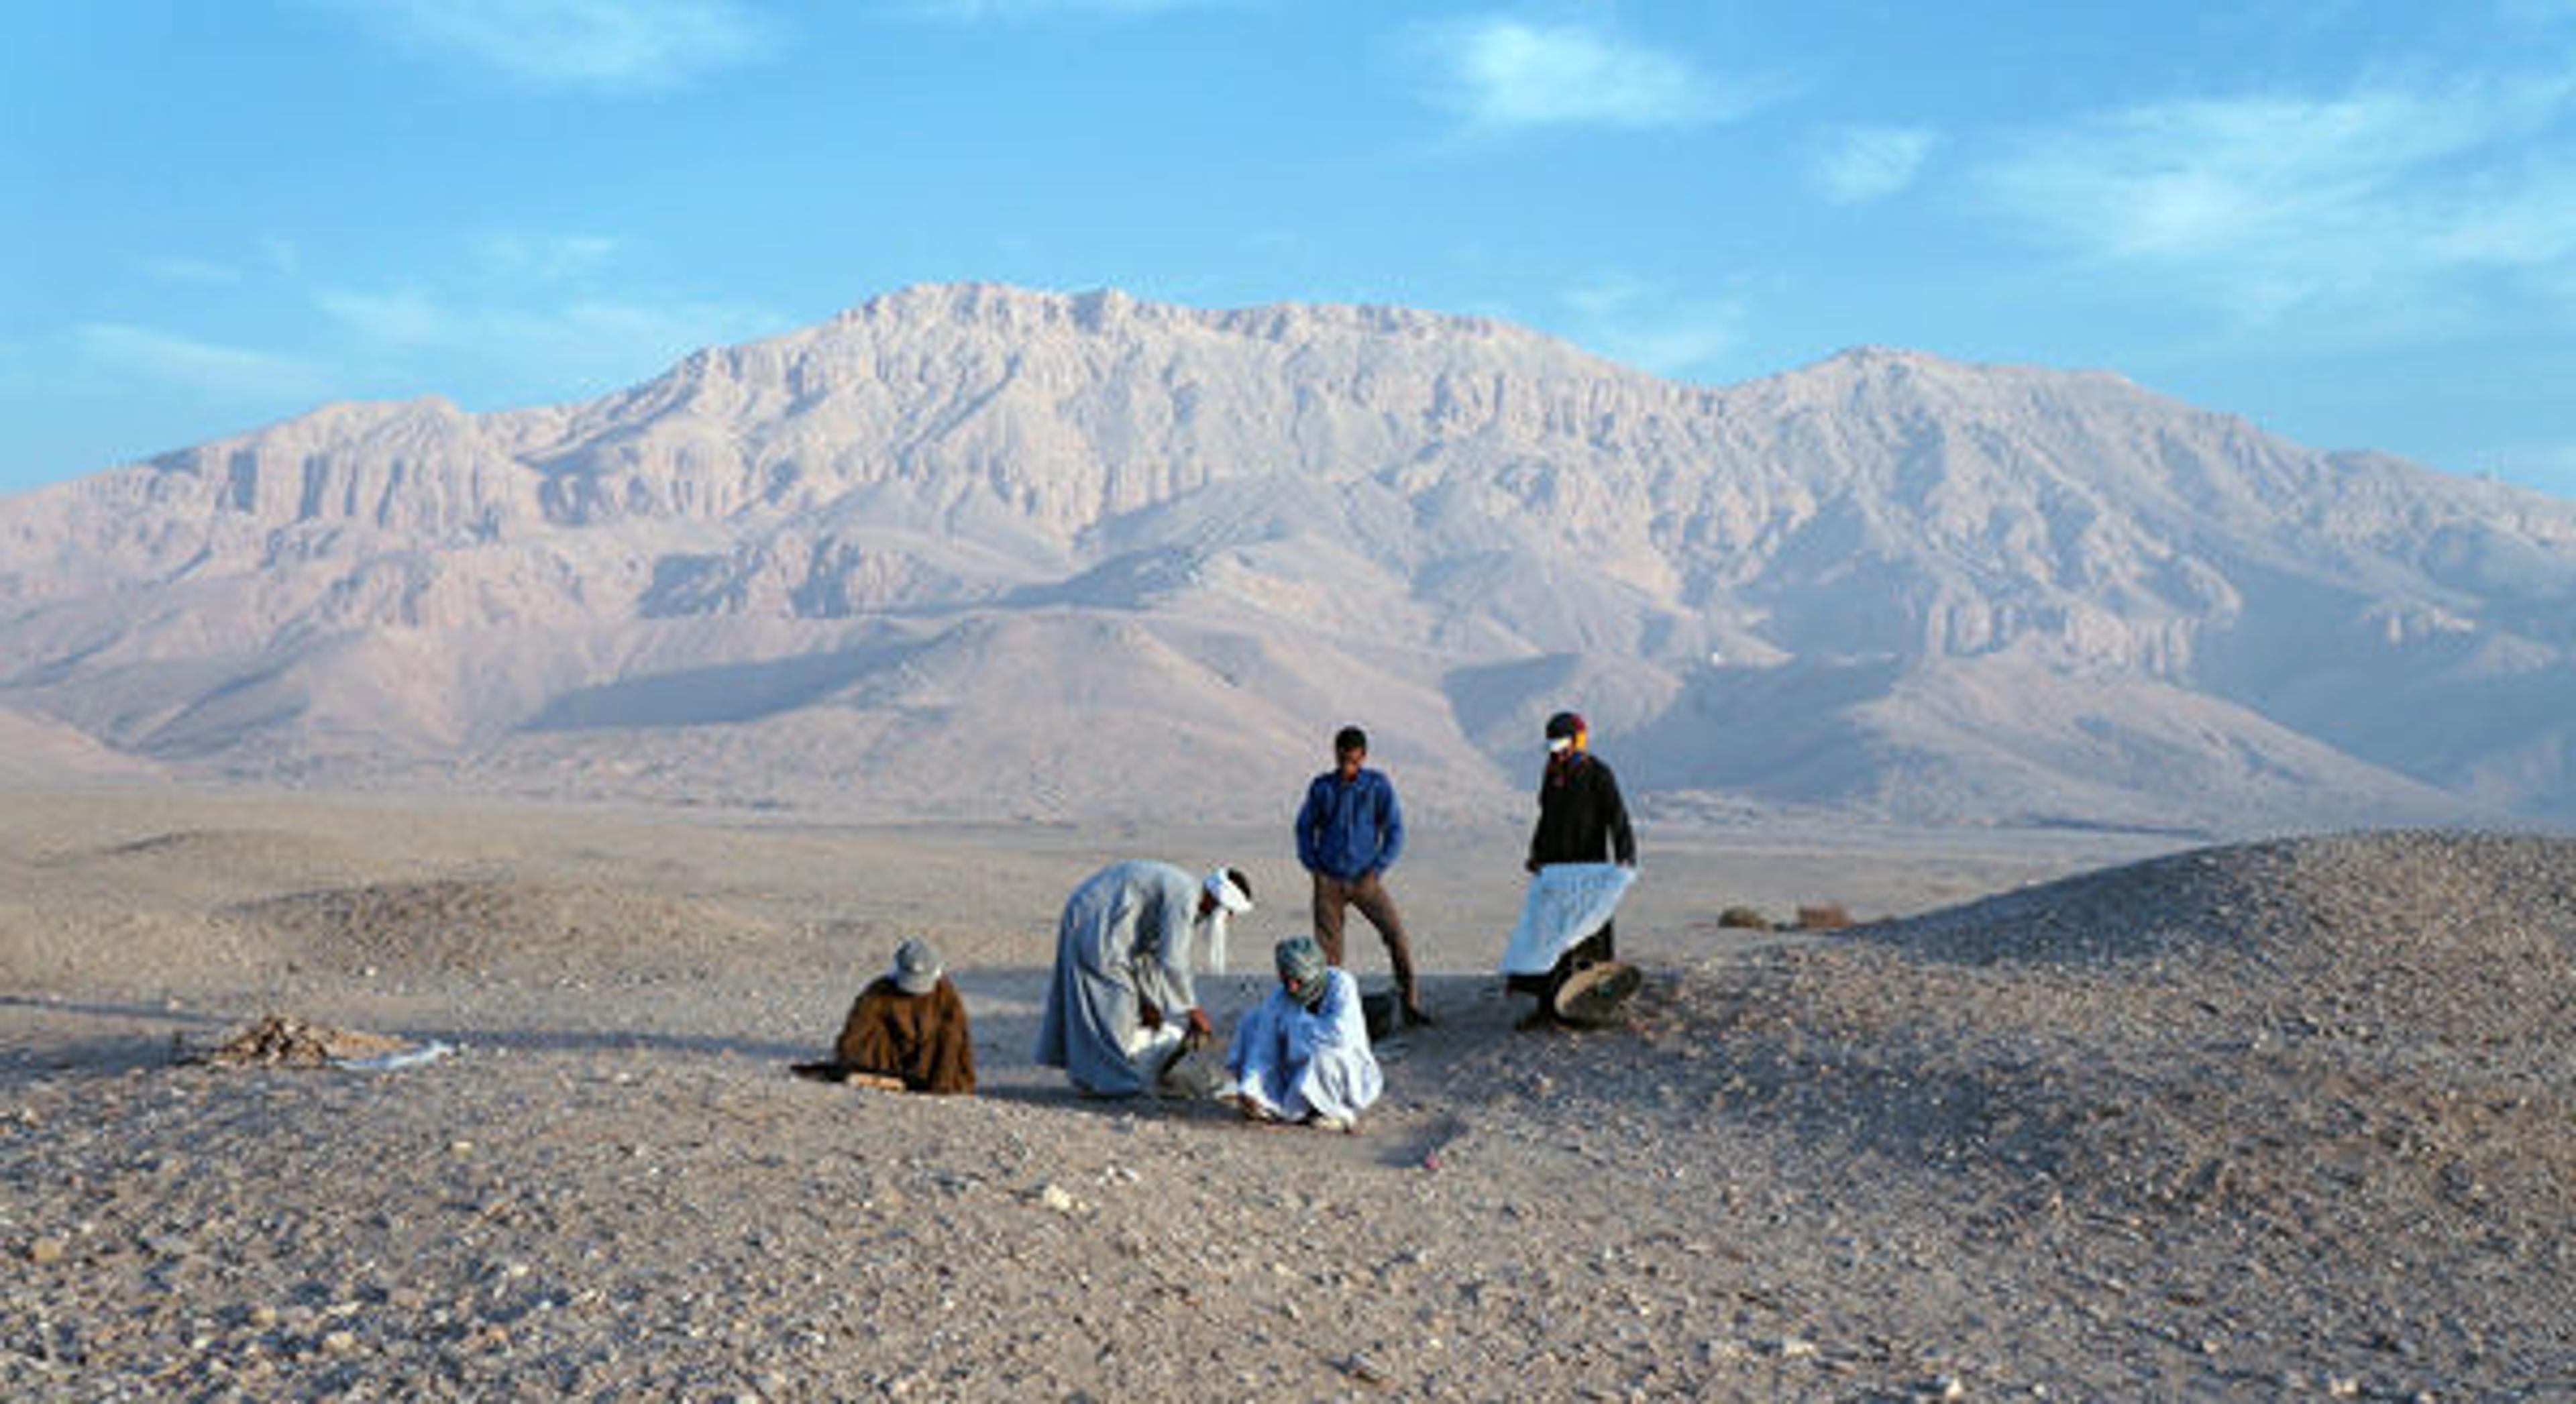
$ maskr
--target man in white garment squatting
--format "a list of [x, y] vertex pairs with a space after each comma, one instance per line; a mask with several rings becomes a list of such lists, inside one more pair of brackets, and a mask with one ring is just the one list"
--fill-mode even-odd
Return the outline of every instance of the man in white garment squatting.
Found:
[[1040, 1065], [1062, 1067], [1079, 1090], [1096, 1096], [1129, 1096], [1159, 1090], [1160, 1074], [1178, 1053], [1187, 1032], [1206, 1040], [1213, 1032], [1196, 996], [1192, 970], [1194, 945], [1205, 951], [1205, 968], [1213, 974], [1224, 970], [1226, 920], [1251, 909], [1250, 881], [1237, 869], [1219, 868], [1200, 878], [1165, 862], [1134, 860], [1110, 865], [1085, 880], [1070, 896], [1061, 915], [1058, 949], [1034, 1057]]
[[1368, 1041], [1357, 981], [1346, 971], [1328, 965], [1319, 941], [1303, 935], [1280, 941], [1274, 952], [1281, 987], [1241, 1019], [1233, 1039], [1227, 1063], [1237, 1083], [1237, 1103], [1247, 1120], [1299, 1122], [1346, 1132], [1383, 1091], [1383, 1076]]

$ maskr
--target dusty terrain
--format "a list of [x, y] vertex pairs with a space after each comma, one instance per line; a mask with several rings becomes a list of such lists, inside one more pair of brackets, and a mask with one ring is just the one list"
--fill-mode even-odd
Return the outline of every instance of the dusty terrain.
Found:
[[[2576, 843], [2400, 832], [2195, 851], [2122, 835], [1643, 829], [1644, 874], [1620, 930], [1651, 978], [1622, 1030], [1522, 1035], [1490, 971], [1518, 899], [1518, 829], [1425, 832], [1392, 882], [1431, 970], [1440, 1026], [1389, 1047], [1389, 1096], [1355, 1136], [1248, 1128], [1210, 1107], [1080, 1101], [1027, 1059], [1056, 904], [1097, 863], [1132, 854], [1245, 865], [1262, 905], [1238, 930], [1234, 974], [1202, 988], [1221, 1026], [1255, 994], [1267, 942], [1302, 926], [1303, 898], [1284, 831], [847, 827], [771, 815], [203, 794], [144, 788], [0, 795], [0, 1396], [16, 1398], [882, 1398], [2551, 1399], [2576, 1393], [2576, 1311], [2567, 1294], [2576, 1189]], [[975, 1100], [910, 1099], [791, 1078], [903, 935], [937, 942], [970, 1000], [985, 1088]], [[431, 1065], [389, 1072], [175, 1064], [271, 1012], [456, 1048]], [[1721, 910], [1840, 903], [1867, 924], [1827, 935], [1721, 928]], [[1383, 955], [1363, 926], [1351, 945], [1365, 984], [1383, 981]]]

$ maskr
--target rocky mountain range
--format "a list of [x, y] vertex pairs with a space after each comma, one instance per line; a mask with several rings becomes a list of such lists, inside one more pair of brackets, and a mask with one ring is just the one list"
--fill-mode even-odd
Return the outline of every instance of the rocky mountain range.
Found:
[[1872, 348], [1732, 387], [1670, 383], [1505, 323], [1390, 308], [1287, 305], [1230, 312], [969, 284], [894, 292], [799, 333], [696, 353], [652, 382], [587, 403], [473, 415], [440, 400], [349, 405], [0, 500], [0, 776], [146, 770], [296, 783], [433, 785], [949, 817], [1283, 819], [1340, 723], [1360, 722], [1417, 811], [1525, 815], [1545, 715], [1579, 709], [1641, 808], [1720, 817], [1809, 809], [1935, 822], [2141, 826], [2216, 833], [2353, 823], [2576, 820], [2576, 503], [2364, 452], [2317, 452], [2106, 374], [1971, 364]]

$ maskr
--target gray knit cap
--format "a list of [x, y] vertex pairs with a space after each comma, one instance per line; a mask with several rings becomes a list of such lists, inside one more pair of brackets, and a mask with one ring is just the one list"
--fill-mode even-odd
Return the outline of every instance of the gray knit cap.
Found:
[[926, 995], [935, 989], [944, 972], [935, 952], [925, 941], [914, 938], [905, 940], [897, 948], [891, 975], [898, 987], [907, 994]]

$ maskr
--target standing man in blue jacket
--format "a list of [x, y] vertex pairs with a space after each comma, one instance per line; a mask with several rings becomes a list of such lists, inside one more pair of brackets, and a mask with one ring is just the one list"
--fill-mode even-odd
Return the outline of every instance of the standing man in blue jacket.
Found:
[[1343, 966], [1343, 928], [1346, 909], [1355, 906], [1378, 932], [1387, 947], [1405, 1025], [1420, 1026], [1434, 1022], [1422, 1005], [1410, 951], [1400, 915], [1383, 882], [1383, 873], [1400, 857], [1405, 833], [1395, 788], [1382, 772], [1366, 767], [1367, 737], [1358, 726], [1345, 726], [1334, 737], [1335, 767], [1313, 779], [1295, 824], [1300, 863], [1312, 874], [1314, 933], [1330, 966]]

